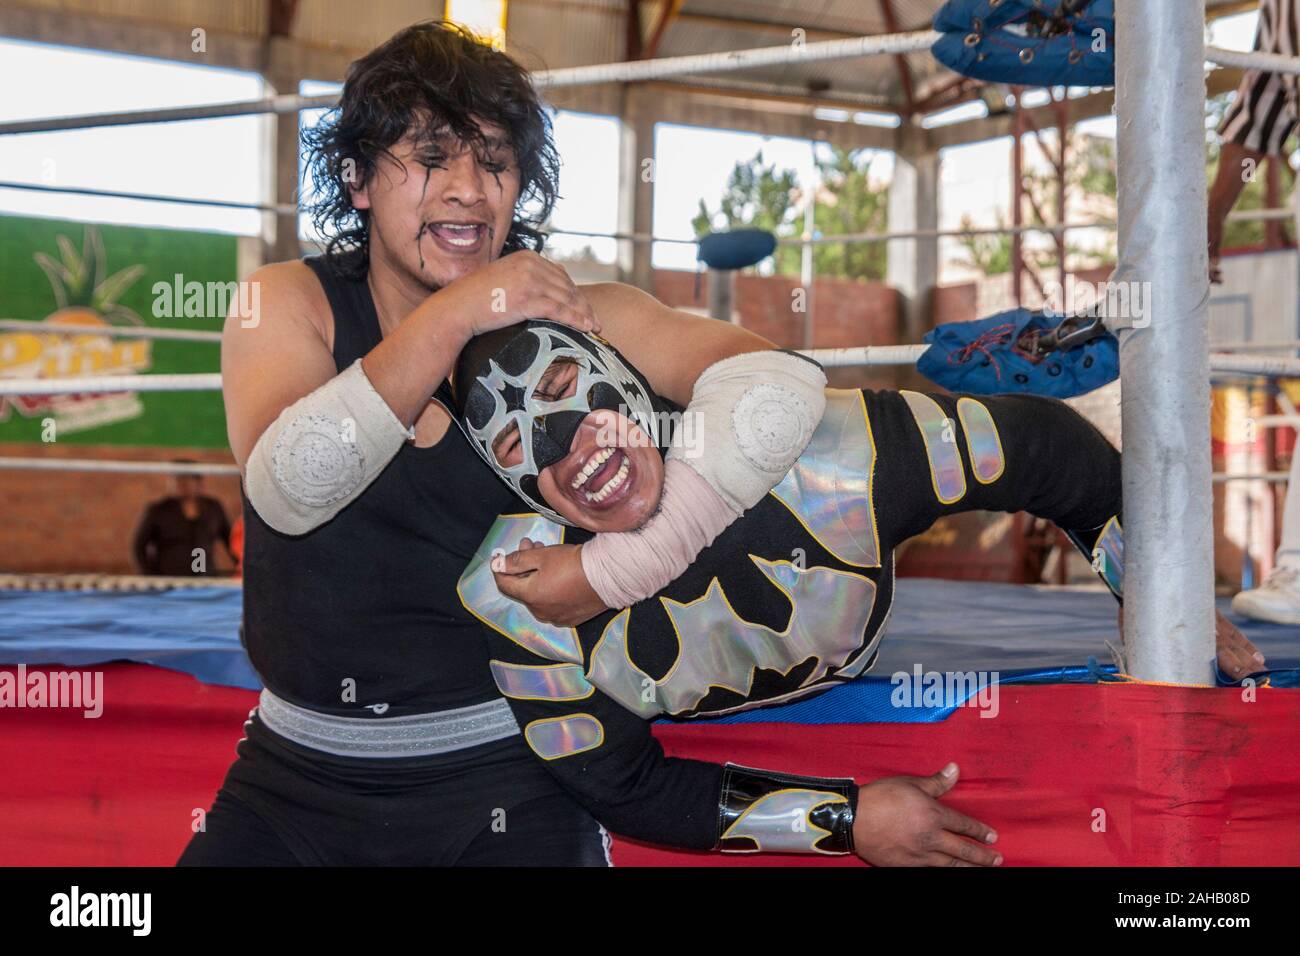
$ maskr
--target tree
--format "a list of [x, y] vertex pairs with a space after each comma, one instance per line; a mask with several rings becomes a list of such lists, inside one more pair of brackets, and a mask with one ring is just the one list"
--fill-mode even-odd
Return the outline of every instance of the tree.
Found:
[[[870, 177], [871, 163], [858, 164], [858, 152], [832, 147], [830, 159], [817, 161], [823, 187], [814, 208], [815, 231], [824, 236], [888, 231], [888, 191], [886, 186], [873, 184]], [[831, 275], [849, 278], [880, 280], [885, 276], [887, 249], [885, 242], [823, 243], [814, 247], [814, 271], [816, 275]]]
[[710, 211], [703, 199], [699, 199], [699, 211], [691, 221], [696, 235], [701, 236], [713, 231], [746, 228], [764, 229], [780, 235], [789, 235], [793, 232], [794, 200], [797, 187], [796, 174], [791, 170], [778, 171], [775, 165], [764, 165], [761, 149], [751, 160], [736, 163], [728, 179], [726, 190], [716, 211]]
[[[729, 229], [746, 228], [766, 229], [783, 238], [798, 236], [803, 230], [804, 193], [793, 170], [779, 170], [773, 165], [764, 165], [761, 150], [753, 159], [735, 164], [717, 211], [711, 211], [702, 198], [692, 224], [697, 235]], [[887, 188], [870, 181], [870, 163], [858, 163], [859, 152], [832, 147], [829, 157], [816, 159], [822, 183], [814, 203], [814, 229], [823, 236], [884, 230], [887, 226]], [[830, 243], [814, 246], [814, 274], [878, 280], [884, 276], [885, 254], [884, 243]], [[801, 265], [801, 249], [794, 245], [782, 245], [774, 255], [774, 272], [784, 275], [799, 275]]]
[[[1073, 137], [1067, 159], [1066, 181], [1068, 194], [1084, 197], [1089, 219], [1115, 221], [1117, 186], [1114, 139], [1084, 135]], [[1012, 237], [1009, 233], [958, 237], [958, 242], [965, 251], [968, 261], [986, 275], [1002, 274], [1011, 270]], [[1025, 202], [1023, 225], [1048, 225], [1043, 213], [1056, 210], [1058, 183], [1054, 170], [1030, 168], [1024, 171]], [[1057, 243], [1046, 233], [1024, 233], [1020, 249], [1026, 264], [1035, 270], [1050, 270], [1058, 265]], [[1067, 232], [1066, 261], [1069, 266], [1114, 264], [1116, 254], [1113, 232], [1102, 249], [1070, 243]], [[962, 217], [962, 229], [974, 228], [969, 217]], [[999, 227], [1010, 228], [1005, 219], [999, 218]]]

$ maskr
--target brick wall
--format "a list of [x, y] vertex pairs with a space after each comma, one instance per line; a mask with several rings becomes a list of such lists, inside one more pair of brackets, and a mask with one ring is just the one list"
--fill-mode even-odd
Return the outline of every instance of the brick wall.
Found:
[[[20, 471], [0, 469], [0, 572], [84, 572], [135, 573], [130, 545], [137, 522], [148, 504], [173, 492], [172, 478], [164, 475], [110, 474], [63, 471]], [[898, 333], [897, 294], [882, 284], [826, 279], [815, 285], [816, 347], [896, 343]], [[787, 347], [802, 346], [803, 316], [791, 310], [791, 294], [797, 283], [791, 279], [740, 276], [736, 293], [737, 306], [745, 317], [745, 325]], [[78, 458], [159, 461], [187, 458], [203, 462], [231, 463], [228, 450], [41, 444], [0, 443], [0, 457]], [[656, 273], [656, 295], [674, 307], [703, 307], [707, 300], [707, 277], [702, 277], [701, 300], [694, 300], [692, 273], [665, 271]], [[237, 477], [205, 476], [205, 491], [220, 501], [233, 521], [241, 509]], [[892, 372], [870, 376], [848, 369], [839, 375], [838, 385], [893, 384]], [[216, 566], [226, 568], [225, 556], [219, 556]]]
[[[170, 476], [147, 474], [111, 474], [65, 471], [23, 471], [0, 468], [0, 572], [81, 572], [136, 573], [130, 547], [136, 526], [147, 505], [174, 492]], [[228, 452], [217, 450], [45, 444], [0, 443], [0, 457], [83, 458], [102, 460], [169, 461], [182, 457], [206, 463], [234, 463]], [[204, 476], [204, 492], [220, 501], [232, 523], [240, 512], [239, 482], [236, 476]], [[230, 563], [220, 548], [218, 556], [209, 556], [209, 568], [226, 569]]]
[[[814, 280], [812, 302], [812, 347], [823, 348], [900, 344], [900, 305], [898, 292], [881, 282], [825, 278]], [[803, 348], [805, 313], [794, 311], [794, 291], [800, 284], [794, 277], [739, 274], [736, 280], [732, 307], [742, 326], [785, 348]], [[696, 273], [670, 270], [655, 270], [654, 295], [673, 308], [708, 309], [708, 274], [699, 275], [699, 295], [695, 294]], [[837, 369], [827, 372], [832, 386], [893, 388], [907, 380], [906, 370], [882, 368], [874, 369]]]

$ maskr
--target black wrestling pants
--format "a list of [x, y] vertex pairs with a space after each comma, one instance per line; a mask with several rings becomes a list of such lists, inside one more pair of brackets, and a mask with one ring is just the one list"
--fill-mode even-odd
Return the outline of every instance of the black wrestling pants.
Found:
[[436, 757], [375, 759], [342, 758], [301, 747], [267, 729], [254, 714], [245, 727], [247, 735], [213, 805], [178, 861], [179, 866], [609, 866], [608, 835], [589, 813], [556, 785], [518, 736]]

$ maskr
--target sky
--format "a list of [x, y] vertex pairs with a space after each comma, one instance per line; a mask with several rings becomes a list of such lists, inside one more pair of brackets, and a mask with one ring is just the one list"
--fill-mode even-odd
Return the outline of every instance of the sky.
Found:
[[[248, 117], [0, 137], [0, 180], [251, 202], [268, 201], [270, 185], [261, 150], [273, 127], [269, 116]], [[0, 101], [0, 120], [253, 99], [267, 95], [256, 74], [0, 39], [0, 88], [23, 91]], [[656, 129], [655, 235], [670, 238], [691, 238], [691, 220], [702, 197], [715, 210], [734, 164], [762, 151], [765, 162], [795, 170], [800, 184], [814, 180], [813, 146], [806, 141], [659, 123]], [[557, 228], [613, 233], [617, 226], [617, 125], [612, 118], [559, 111], [554, 118], [556, 141], [562, 160], [560, 199], [552, 221]], [[43, 194], [0, 188], [0, 213], [217, 231], [251, 236], [259, 231], [259, 213], [117, 199]], [[945, 150], [941, 158], [940, 228], [956, 228], [967, 214], [977, 224], [992, 225], [1008, 217], [1010, 191], [1009, 138]], [[1233, 49], [1250, 49], [1256, 14], [1248, 13], [1215, 22], [1209, 42]], [[693, 248], [660, 242], [654, 249], [655, 266], [694, 269]], [[612, 262], [615, 243], [607, 239], [556, 237], [551, 246], [572, 253], [589, 244], [600, 259]], [[889, 153], [870, 153], [873, 175], [887, 180], [893, 171]], [[1113, 138], [1113, 117], [1079, 123], [1080, 130]], [[308, 83], [302, 93], [324, 92], [338, 87]]]

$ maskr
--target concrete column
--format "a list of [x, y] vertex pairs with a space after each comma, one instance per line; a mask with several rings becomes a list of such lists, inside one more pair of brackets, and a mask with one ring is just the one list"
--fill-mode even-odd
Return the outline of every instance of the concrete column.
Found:
[[1118, 35], [1116, 89], [1118, 124], [1118, 264], [1111, 280], [1130, 294], [1113, 299], [1128, 306], [1108, 310], [1107, 323], [1119, 332], [1121, 364], [1123, 455], [1125, 645], [1129, 671], [1141, 680], [1212, 684], [1215, 648], [1208, 318], [1204, 105], [1204, 6], [1184, 0], [1121, 0], [1116, 5]]
[[[895, 172], [888, 199], [889, 231], [933, 230], [938, 228], [938, 186], [939, 164], [938, 152], [927, 146], [923, 130], [918, 127], [900, 129], [900, 148], [895, 154]], [[886, 281], [900, 293], [903, 323], [903, 340], [916, 343], [931, 326], [931, 297], [938, 280], [938, 238], [890, 240], [887, 244]]]
[[[653, 110], [643, 107], [641, 94], [635, 86], [629, 86], [624, 89], [620, 114], [620, 136], [618, 218], [617, 232], [647, 236], [653, 233], [654, 180], [656, 175]], [[617, 262], [620, 279], [653, 294], [652, 249], [650, 243], [625, 239], [619, 241]]]
[[708, 309], [710, 317], [731, 323], [734, 309], [734, 294], [736, 270], [709, 269], [707, 274], [708, 296]]
[[[267, 144], [270, 161], [268, 165], [271, 183], [271, 203], [294, 205], [298, 204], [301, 179], [299, 113], [270, 114], [268, 121], [271, 127]], [[264, 232], [267, 263], [299, 259], [302, 254], [298, 234], [298, 216], [293, 214], [266, 214]], [[271, 66], [265, 75], [268, 88], [266, 95], [297, 94], [301, 76], [281, 66]]]

